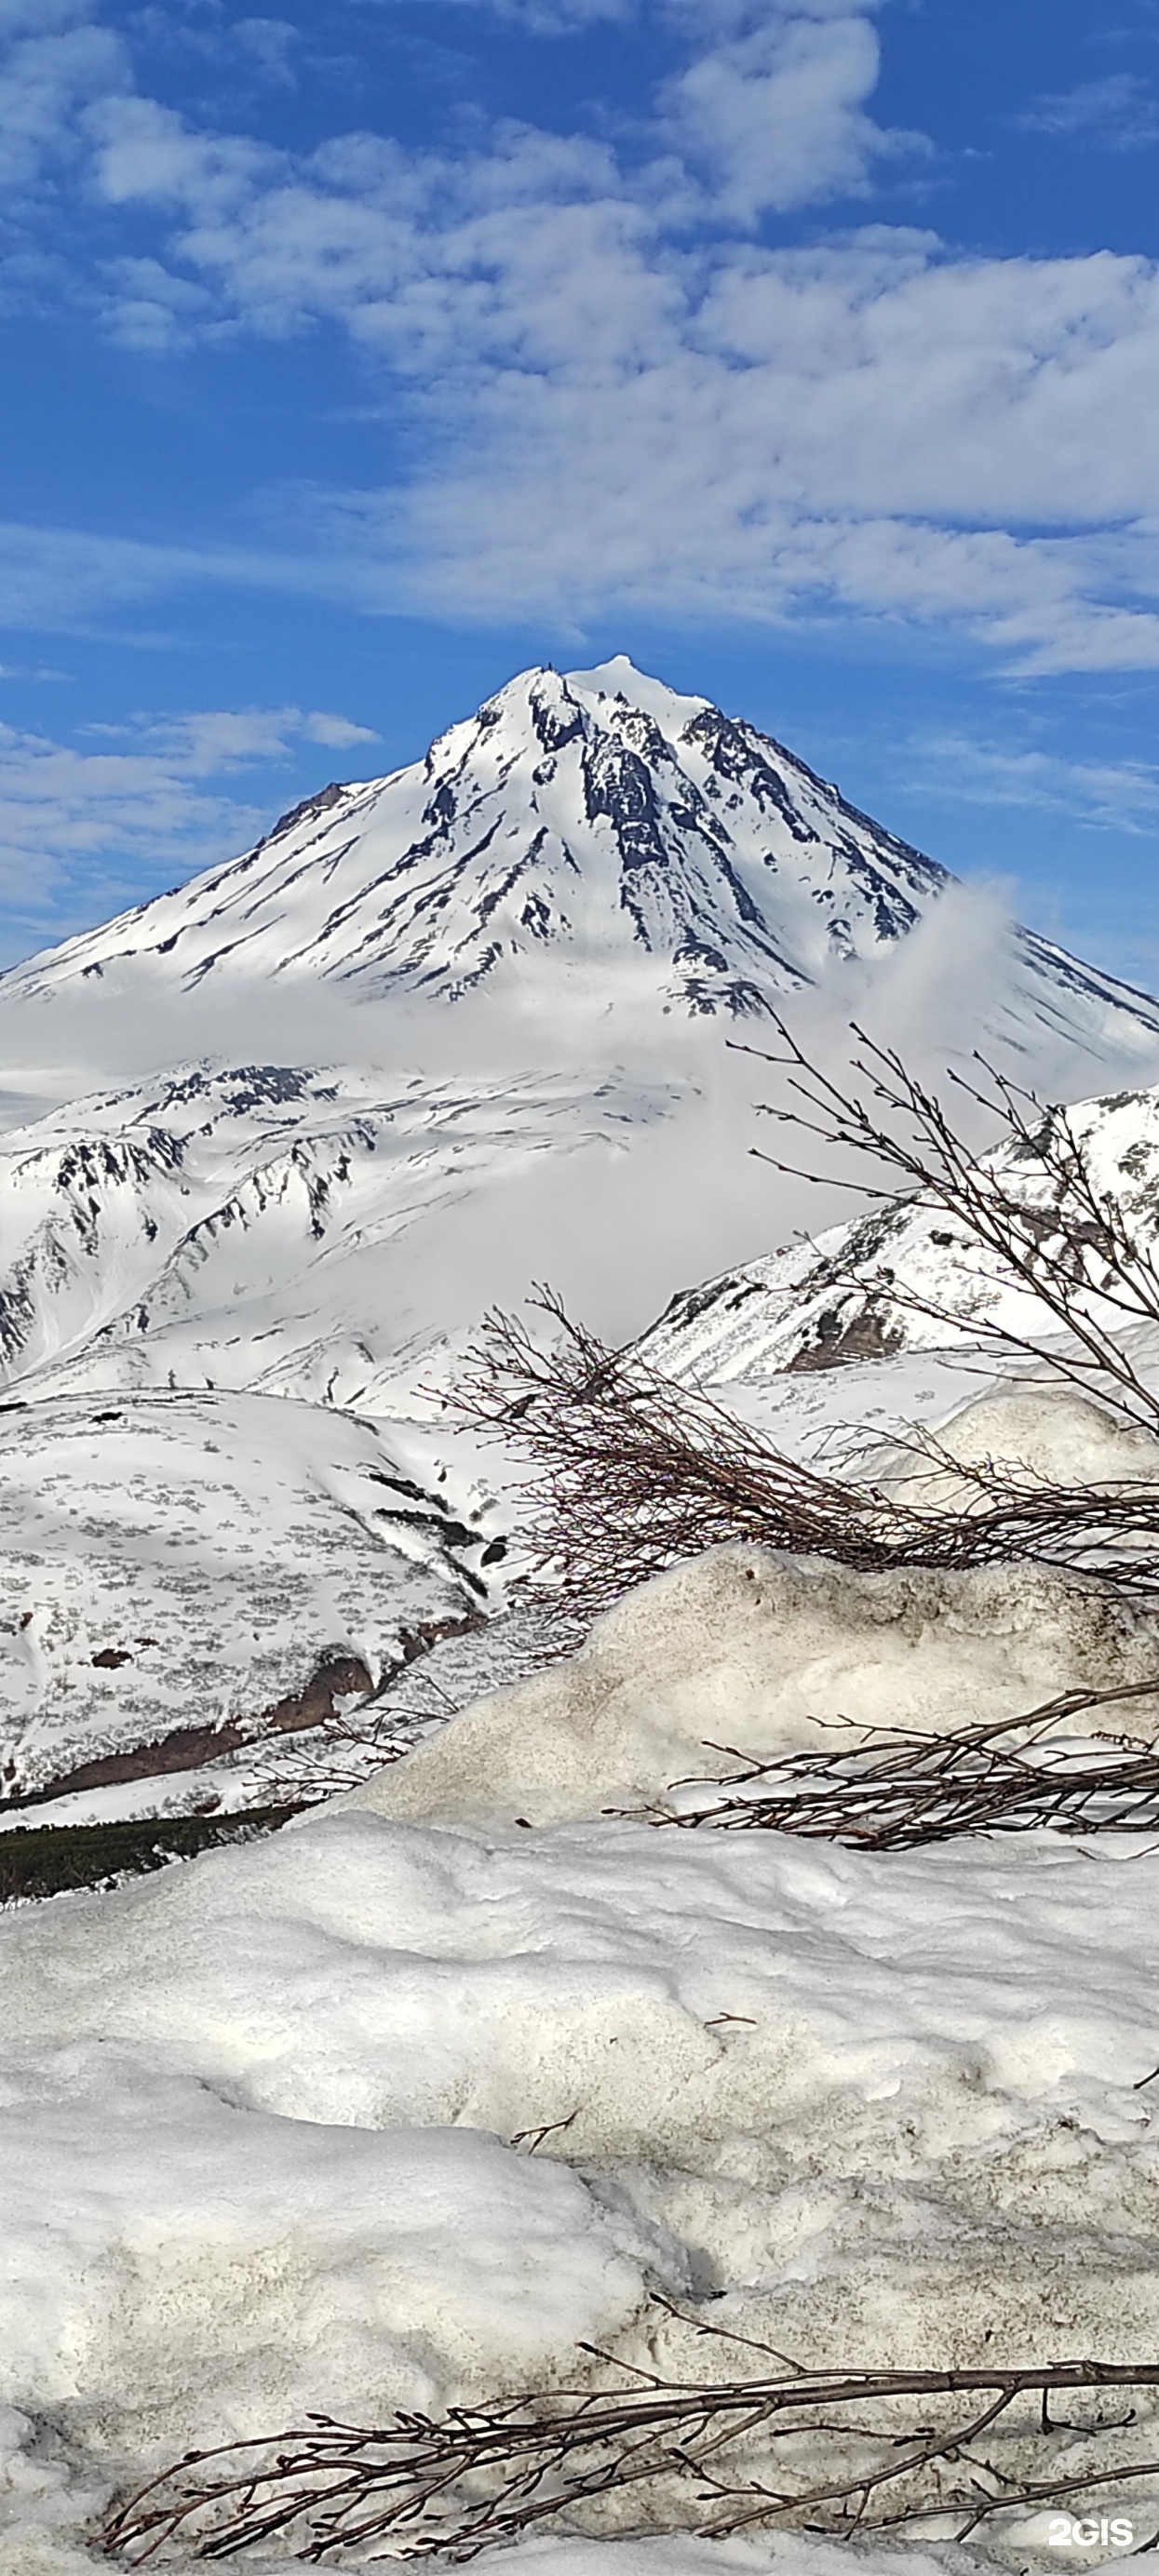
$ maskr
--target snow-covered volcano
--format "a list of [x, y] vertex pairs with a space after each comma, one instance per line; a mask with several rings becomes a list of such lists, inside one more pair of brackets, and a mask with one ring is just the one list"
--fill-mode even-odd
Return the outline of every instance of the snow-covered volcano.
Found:
[[[518, 1304], [534, 1279], [550, 1279], [597, 1328], [623, 1338], [686, 1280], [746, 1262], [665, 1319], [660, 1360], [734, 1377], [736, 1316], [774, 1370], [833, 1339], [827, 1254], [750, 1264], [802, 1215], [746, 1157], [760, 1075], [724, 1042], [771, 1010], [796, 1014], [885, 992], [898, 959], [921, 987], [950, 880], [755, 728], [643, 677], [622, 659], [591, 673], [526, 672], [411, 767], [371, 785], [326, 788], [245, 856], [0, 979], [3, 1086], [56, 1104], [0, 1132], [0, 1376], [8, 1419], [0, 1476], [0, 1637], [9, 1600], [11, 1655], [0, 1658], [0, 1754], [17, 1786], [168, 1753], [187, 1674], [198, 1672], [199, 1722], [248, 1726], [347, 1665], [375, 1679], [410, 1637], [486, 1615], [503, 1594], [489, 1498], [500, 1469], [451, 1437], [439, 1400], [489, 1304]], [[1159, 1071], [1159, 1005], [1019, 931], [978, 993], [953, 953], [960, 1042], [973, 1043], [979, 1020], [1039, 1079], [1069, 1064], [1071, 1092]], [[874, 1290], [849, 1317], [843, 1354], [896, 1344]], [[296, 1579], [301, 1563], [339, 1559], [348, 1528], [359, 1579], [342, 1590]], [[366, 1459], [411, 1492], [365, 1527]], [[143, 1516], [162, 1574], [145, 1588], [137, 1553]], [[44, 1509], [42, 1440], [52, 1437], [54, 1489]], [[142, 1594], [134, 1624], [121, 1615], [129, 1582]], [[920, 1019], [943, 1024], [923, 985]], [[275, 1626], [285, 1669], [268, 1666]]]
[[[700, 698], [679, 695], [619, 658], [588, 673], [529, 669], [433, 744], [424, 759], [380, 781], [327, 788], [282, 818], [254, 850], [0, 978], [0, 997], [45, 996], [108, 977], [126, 1001], [215, 987], [324, 980], [368, 1000], [405, 993], [452, 1002], [484, 988], [503, 1002], [532, 983], [547, 1009], [576, 1021], [616, 1005], [730, 1017], [758, 1014], [894, 948], [927, 917], [951, 882], [944, 869], [869, 819], [777, 742]], [[1048, 1032], [1101, 1053], [1159, 1035], [1159, 1005], [1023, 930], [1015, 933], [1002, 1019], [1008, 1035], [1032, 1051]]]

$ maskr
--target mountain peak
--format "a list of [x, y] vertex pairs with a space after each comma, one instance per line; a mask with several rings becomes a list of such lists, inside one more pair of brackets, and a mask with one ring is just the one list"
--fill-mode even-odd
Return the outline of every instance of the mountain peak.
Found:
[[662, 681], [640, 672], [625, 653], [589, 670], [576, 670], [566, 674], [568, 689], [597, 708], [602, 701], [623, 699], [627, 705], [651, 716], [663, 733], [673, 742], [688, 723], [711, 705], [704, 697], [681, 695]]
[[[327, 787], [291, 810], [250, 853], [10, 973], [6, 992], [45, 994], [111, 974], [120, 993], [327, 979], [366, 999], [402, 992], [451, 1003], [472, 992], [532, 992], [554, 1010], [654, 1009], [730, 1017], [775, 1012], [789, 996], [885, 954], [919, 925], [951, 881], [943, 868], [860, 812], [783, 745], [703, 698], [679, 693], [619, 655], [589, 670], [527, 669], [437, 739], [422, 759], [382, 780]], [[1159, 1006], [1020, 933], [1016, 1034], [1073, 1037], [1096, 1055], [1128, 1035], [1159, 1034]]]

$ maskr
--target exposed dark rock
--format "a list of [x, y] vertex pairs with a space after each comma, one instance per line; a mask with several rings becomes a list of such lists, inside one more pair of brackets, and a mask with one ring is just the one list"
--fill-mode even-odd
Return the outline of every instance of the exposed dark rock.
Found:
[[787, 1364], [789, 1371], [799, 1373], [820, 1370], [893, 1355], [904, 1348], [904, 1333], [896, 1321], [887, 1321], [870, 1301], [862, 1305], [851, 1300], [847, 1305], [825, 1309], [810, 1329], [810, 1336]]

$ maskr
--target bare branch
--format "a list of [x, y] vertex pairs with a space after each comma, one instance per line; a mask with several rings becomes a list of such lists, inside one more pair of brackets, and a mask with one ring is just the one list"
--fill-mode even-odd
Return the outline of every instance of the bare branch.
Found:
[[[719, 1779], [671, 1783], [666, 1802], [633, 1813], [659, 1826], [776, 1831], [876, 1850], [917, 1848], [966, 1834], [1028, 1831], [1048, 1827], [1070, 1834], [1154, 1830], [1159, 1823], [1159, 1753], [1150, 1743], [1060, 1740], [1058, 1730], [1082, 1712], [1159, 1696], [1159, 1675], [1145, 1682], [1102, 1691], [1071, 1691], [1029, 1713], [934, 1735], [909, 1730], [846, 1724], [844, 1746], [783, 1753], [767, 1761], [736, 1754], [744, 1767]], [[699, 1803], [680, 1803], [679, 1791], [701, 1787], [710, 1793]]]
[[[901, 1057], [852, 1024], [860, 1050], [849, 1067], [865, 1089], [844, 1088], [811, 1062], [781, 1022], [782, 1052], [741, 1046], [737, 1049], [790, 1074], [786, 1089], [802, 1106], [761, 1105], [764, 1114], [844, 1158], [851, 1155], [872, 1167], [868, 1184], [835, 1174], [835, 1185], [881, 1201], [883, 1171], [914, 1208], [940, 1209], [995, 1266], [982, 1285], [1024, 1290], [1044, 1319], [1037, 1331], [1005, 1326], [984, 1315], [970, 1317], [969, 1335], [1048, 1372], [1051, 1377], [1096, 1392], [1121, 1419], [1159, 1428], [1159, 1394], [1141, 1377], [1122, 1341], [1123, 1328], [1159, 1325], [1159, 1258], [1152, 1243], [1132, 1225], [1122, 1198], [1101, 1190], [1070, 1111], [1043, 1103], [976, 1056], [985, 1089], [951, 1073], [956, 1089], [994, 1121], [998, 1140], [979, 1156], [955, 1127], [937, 1095], [907, 1070]], [[967, 1329], [953, 1305], [898, 1282], [892, 1273], [866, 1271], [853, 1252], [843, 1278], [848, 1289], [886, 1294], [892, 1306], [943, 1326], [952, 1339]], [[813, 1181], [821, 1177], [813, 1164], [778, 1166]]]
[[742, 1542], [824, 1557], [866, 1571], [918, 1565], [956, 1570], [1020, 1560], [1091, 1573], [1121, 1592], [1159, 1591], [1159, 1486], [1128, 1478], [1096, 1489], [1056, 1487], [983, 1464], [963, 1467], [925, 1439], [921, 1456], [969, 1488], [970, 1509], [920, 1506], [786, 1457], [704, 1392], [669, 1382], [631, 1349], [613, 1350], [568, 1316], [555, 1292], [540, 1288], [531, 1304], [555, 1332], [551, 1345], [536, 1340], [521, 1319], [492, 1314], [452, 1403], [466, 1423], [526, 1458], [533, 1470], [523, 1493], [532, 1590], [551, 1613], [558, 1653], [571, 1651], [596, 1613], [662, 1569], [719, 1544]]
[[[1098, 2442], [1125, 2422], [1055, 2425], [1040, 2402], [1052, 2392], [1159, 2388], [1159, 2361], [1111, 2364], [1084, 2357], [1045, 2365], [1000, 2364], [943, 2370], [789, 2368], [770, 2377], [677, 2386], [644, 2374], [641, 2386], [532, 2394], [430, 2414], [401, 2410], [377, 2428], [352, 2427], [320, 2416], [279, 2437], [192, 2454], [128, 2498], [105, 2528], [104, 2547], [138, 2566], [178, 2539], [205, 2558], [223, 2558], [284, 2532], [307, 2561], [376, 2542], [398, 2559], [468, 2558], [616, 2491], [639, 2489], [646, 2523], [719, 2537], [778, 2520], [827, 2530], [948, 2518], [967, 2530], [995, 2511], [1156, 2472], [1156, 2460], [1099, 2462]], [[1047, 2481], [977, 2460], [971, 2448], [1030, 2397], [1018, 2453], [1063, 2436], [1058, 2472]], [[1094, 2457], [1075, 2460], [1075, 2435], [1092, 2445]], [[979, 2468], [994, 2482], [991, 2493], [979, 2487]]]

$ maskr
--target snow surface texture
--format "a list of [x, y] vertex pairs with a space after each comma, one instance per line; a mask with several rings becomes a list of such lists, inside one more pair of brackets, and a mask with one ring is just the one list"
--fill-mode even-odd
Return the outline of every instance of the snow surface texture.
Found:
[[[647, 1583], [599, 1620], [577, 1656], [463, 1711], [403, 1762], [352, 1793], [353, 1802], [399, 1818], [478, 1825], [549, 1824], [660, 1799], [671, 1783], [691, 1773], [717, 1778], [738, 1765], [707, 1746], [730, 1746], [763, 1759], [788, 1749], [823, 1746], [819, 1728], [838, 1720], [936, 1731], [1029, 1711], [1067, 1690], [1111, 1688], [1159, 1675], [1159, 1610], [1113, 1599], [1098, 1582], [1019, 1565], [952, 1573], [920, 1568], [877, 1574], [751, 1547], [718, 1548]], [[1152, 1741], [1159, 1733], [1159, 1692], [1132, 1705], [1130, 1728]], [[1123, 1712], [1107, 1712], [1107, 1730], [1122, 1733]], [[1097, 1711], [1080, 1721], [1084, 1735], [1099, 1723]]]
[[[297, 2421], [310, 2405], [368, 2421], [393, 2403], [436, 2404], [582, 2372], [581, 2338], [674, 2376], [735, 2375], [737, 2357], [648, 2305], [649, 2287], [809, 2362], [951, 2366], [998, 2348], [1010, 2359], [1150, 2353], [1159, 2334], [1158, 2147], [1147, 2077], [1156, 2063], [1159, 1858], [1134, 1838], [1087, 1850], [1047, 1834], [875, 1856], [773, 1836], [670, 1835], [606, 1817], [598, 1767], [583, 1819], [531, 1831], [479, 1815], [473, 1716], [444, 1731], [441, 1807], [422, 1751], [386, 1779], [422, 1779], [424, 1821], [339, 1804], [247, 1849], [216, 1853], [119, 1892], [15, 1909], [0, 1925], [4, 2026], [0, 2132], [8, 2260], [0, 2304], [0, 2404], [16, 2409], [6, 2575], [76, 2576], [83, 2518], [115, 2482], [196, 2444]], [[493, 2563], [552, 2576], [700, 2576], [701, 2550], [606, 2546], [640, 2511], [628, 2496], [593, 2509], [600, 2548], [535, 2542]], [[636, 1606], [638, 1700], [649, 1700], [654, 1779], [685, 1767], [692, 1714], [646, 1657], [673, 1622], [674, 1579]], [[823, 2544], [782, 2540], [711, 2558], [713, 2566], [827, 2576], [852, 2563]], [[578, 1811], [570, 1749], [545, 1719], [525, 1758], [541, 1807]], [[746, 1563], [714, 1557], [705, 1579], [738, 1578], [716, 1618], [738, 1678], [752, 1656]], [[953, 2551], [902, 2552], [879, 2541], [866, 2569], [950, 2570]], [[958, 1675], [994, 1687], [979, 1626], [956, 1636]], [[1025, 2520], [986, 2543], [1024, 2568], [1047, 2536]], [[912, 1643], [938, 1688], [945, 1645], [928, 1622]], [[618, 1776], [636, 1767], [640, 1711], [623, 1708]], [[829, 1612], [830, 1641], [848, 1645], [840, 1590]], [[1113, 2440], [1122, 2459], [1148, 2435], [1146, 2421]], [[1005, 2465], [1031, 2464], [1012, 2435]]]
[[291, 1400], [206, 1393], [120, 1397], [113, 1405], [52, 1398], [0, 1414], [0, 1701], [5, 1717], [4, 1775], [7, 1794], [100, 1784], [71, 1777], [87, 1767], [112, 1780], [138, 1770], [183, 1772], [241, 1739], [319, 1722], [337, 1697], [366, 1699], [441, 1632], [479, 1621], [489, 1529], [456, 1521], [440, 1493], [425, 1493], [404, 1470], [378, 1424]]

